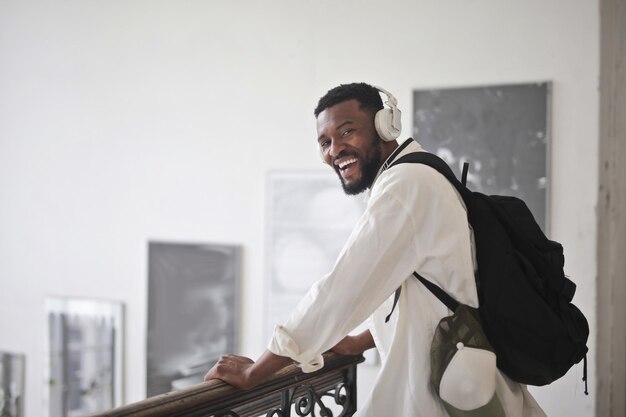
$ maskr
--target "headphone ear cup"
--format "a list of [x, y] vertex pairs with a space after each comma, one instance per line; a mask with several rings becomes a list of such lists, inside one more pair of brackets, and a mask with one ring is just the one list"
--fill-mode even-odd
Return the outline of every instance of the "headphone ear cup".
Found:
[[383, 141], [388, 142], [396, 140], [400, 136], [400, 131], [394, 129], [392, 124], [393, 110], [385, 108], [378, 111], [375, 116], [374, 120], [375, 128], [378, 134]]

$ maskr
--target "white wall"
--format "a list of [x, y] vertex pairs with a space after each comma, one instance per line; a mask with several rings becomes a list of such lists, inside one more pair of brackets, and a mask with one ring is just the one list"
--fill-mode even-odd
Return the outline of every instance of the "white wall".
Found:
[[[263, 349], [263, 281], [264, 175], [271, 169], [323, 169], [314, 150], [315, 137], [312, 110], [319, 96], [340, 82], [365, 81], [380, 85], [395, 93], [404, 109], [404, 126], [411, 126], [411, 89], [549, 80], [553, 82], [552, 237], [565, 243], [568, 272], [578, 284], [577, 303], [594, 324], [598, 117], [598, 1], [581, 0], [359, 1], [355, 0], [303, 2], [288, 1], [67, 1], [45, 2], [0, 0], [0, 349], [27, 354], [27, 416], [40, 415], [43, 393], [44, 295], [55, 294], [122, 300], [127, 306], [126, 401], [137, 401], [145, 395], [146, 285], [146, 241], [150, 239], [230, 243], [244, 245], [242, 333], [242, 353], [256, 357]], [[550, 416], [593, 416], [594, 369], [590, 360], [591, 397], [584, 397], [581, 382], [582, 364], [555, 385], [533, 391]]]

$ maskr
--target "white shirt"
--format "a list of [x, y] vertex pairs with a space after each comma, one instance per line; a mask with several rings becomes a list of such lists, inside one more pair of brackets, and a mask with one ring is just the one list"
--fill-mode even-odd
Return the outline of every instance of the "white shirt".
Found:
[[[381, 369], [370, 396], [355, 416], [361, 417], [400, 416], [443, 417], [447, 415], [430, 383], [430, 346], [434, 331], [440, 319], [452, 313], [411, 274], [415, 271], [439, 285], [458, 301], [476, 307], [478, 303], [474, 274], [473, 242], [463, 203], [453, 186], [438, 172], [426, 165], [406, 163], [381, 171], [371, 188], [366, 209], [356, 225], [331, 272], [314, 284], [298, 305], [284, 325], [276, 327], [268, 348], [274, 354], [291, 357], [308, 373], [323, 366], [322, 354], [366, 319], [381, 358]], [[525, 388], [499, 373], [496, 391], [508, 417], [546, 416]], [[408, 153], [424, 150], [413, 141], [397, 155], [392, 155], [389, 162]], [[384, 320], [391, 310], [395, 291], [400, 285], [402, 289], [398, 303], [388, 323]], [[328, 212], [327, 216], [341, 216], [341, 213]]]

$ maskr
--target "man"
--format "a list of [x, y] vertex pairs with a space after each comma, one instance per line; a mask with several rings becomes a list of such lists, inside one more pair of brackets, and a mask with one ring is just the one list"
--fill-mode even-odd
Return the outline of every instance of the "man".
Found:
[[[401, 164], [387, 169], [388, 164], [407, 153], [424, 151], [418, 143], [410, 139], [400, 145], [374, 126], [377, 112], [384, 108], [378, 89], [363, 83], [337, 86], [321, 98], [315, 111], [319, 147], [324, 161], [335, 170], [346, 193], [354, 195], [369, 189], [367, 208], [354, 229], [331, 272], [314, 284], [283, 326], [277, 326], [267, 350], [256, 363], [249, 359], [231, 355], [224, 357], [207, 374], [204, 380], [217, 378], [240, 388], [248, 388], [257, 384], [279, 369], [293, 361], [299, 363], [305, 373], [323, 367], [322, 353], [331, 348], [340, 353], [358, 354], [374, 346], [379, 350], [382, 362], [380, 372], [370, 396], [356, 416], [419, 416], [434, 417], [447, 415], [430, 384], [430, 345], [434, 331], [440, 319], [452, 313], [412, 276], [413, 271], [438, 284], [458, 301], [475, 307], [478, 303], [474, 275], [473, 240], [462, 201], [450, 183], [434, 169], [421, 164]], [[498, 373], [496, 392], [508, 417], [545, 415], [525, 388]], [[345, 336], [366, 319], [370, 329], [356, 336]], [[401, 287], [400, 297], [394, 310], [394, 292]], [[342, 216], [330, 210], [325, 216]]]

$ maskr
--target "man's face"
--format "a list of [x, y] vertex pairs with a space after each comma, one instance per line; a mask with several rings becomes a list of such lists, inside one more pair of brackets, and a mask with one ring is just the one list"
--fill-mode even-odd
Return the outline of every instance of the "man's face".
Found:
[[382, 163], [381, 140], [375, 130], [373, 116], [369, 111], [360, 109], [360, 103], [353, 99], [331, 106], [320, 113], [317, 118], [318, 143], [324, 161], [336, 171], [346, 194], [359, 194], [371, 186]]

